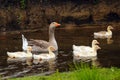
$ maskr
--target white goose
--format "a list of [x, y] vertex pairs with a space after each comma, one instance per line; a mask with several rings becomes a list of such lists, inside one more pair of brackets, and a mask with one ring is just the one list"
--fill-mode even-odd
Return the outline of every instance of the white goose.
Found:
[[42, 60], [46, 60], [53, 59], [55, 58], [55, 54], [51, 51], [54, 51], [54, 47], [53, 46], [49, 46], [48, 49], [49, 53], [45, 53], [37, 55], [35, 53], [33, 56], [34, 59]]
[[101, 48], [96, 44], [100, 44], [99, 43], [97, 40], [93, 40], [92, 43], [92, 47], [88, 46], [77, 46], [73, 45], [73, 55], [77, 57], [88, 57], [97, 56], [97, 50]]
[[29, 46], [27, 48], [27, 52], [19, 52], [21, 51], [17, 52], [7, 52], [8, 57], [13, 58], [25, 58], [32, 57], [32, 52], [31, 54], [32, 48], [33, 47]]
[[[55, 28], [59, 26], [60, 26], [60, 24], [56, 22], [52, 22], [49, 27], [49, 41], [48, 42], [43, 40], [30, 39], [32, 40], [28, 41], [27, 40], [24, 36], [22, 37], [23, 43], [23, 47], [25, 51], [27, 45], [28, 47], [28, 45], [32, 46], [32, 52], [48, 52], [48, 49], [46, 49], [50, 46], [52, 46], [56, 49], [53, 50], [57, 51], [58, 50], [58, 46], [56, 41], [54, 31], [55, 33]], [[27, 41], [27, 42], [26, 43], [26, 41]], [[24, 44], [25, 43], [27, 44]]]
[[91, 48], [100, 43], [96, 40], [92, 40], [92, 45], [90, 46], [79, 46], [73, 45], [73, 51], [78, 51], [82, 49], [83, 48], [84, 49]]
[[80, 49], [82, 50], [77, 51], [73, 51], [74, 56], [77, 57], [93, 57], [97, 56], [97, 50], [100, 49], [102, 49], [97, 45], [95, 45], [94, 48], [86, 47], [85, 49], [84, 47]]
[[103, 37], [107, 38], [108, 36], [108, 38], [112, 37], [112, 33], [111, 29], [113, 29], [113, 27], [112, 26], [108, 26], [107, 29], [107, 31], [94, 32], [94, 38], [105, 38]]

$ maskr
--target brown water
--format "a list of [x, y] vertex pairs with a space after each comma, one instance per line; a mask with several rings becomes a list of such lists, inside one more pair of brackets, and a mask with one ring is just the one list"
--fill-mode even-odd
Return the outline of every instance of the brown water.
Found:
[[[56, 29], [55, 33], [56, 39], [58, 43], [59, 47], [58, 55], [56, 60], [52, 60], [48, 62], [40, 63], [36, 62], [38, 61], [33, 61], [29, 59], [26, 61], [25, 59], [21, 60], [7, 60], [7, 56], [6, 52], [9, 51], [18, 51], [22, 50], [21, 48], [22, 44], [21, 37], [21, 33], [15, 34], [1, 34], [0, 37], [0, 75], [6, 78], [13, 77], [18, 77], [30, 75], [34, 75], [41, 74], [41, 75], [53, 73], [52, 72], [57, 70], [55, 69], [59, 69], [59, 71], [68, 71], [70, 67], [68, 66], [71, 65], [72, 65], [73, 61], [72, 50], [72, 46], [73, 44], [80, 45], [91, 45], [91, 41], [94, 39], [93, 32], [105, 29], [106, 28], [102, 28], [98, 29], [98, 26], [95, 27], [87, 28], [81, 28], [67, 29], [61, 28]], [[113, 38], [107, 41], [107, 39], [96, 39], [100, 42], [100, 46], [102, 49], [98, 51], [98, 55], [94, 61], [93, 60], [92, 64], [97, 65], [99, 65], [103, 67], [109, 67], [113, 66], [116, 67], [120, 67], [120, 31], [113, 30]], [[31, 38], [35, 39], [39, 39], [48, 40], [48, 31], [46, 30], [38, 30], [40, 31], [33, 32], [29, 32], [23, 33], [27, 39], [31, 39]]]

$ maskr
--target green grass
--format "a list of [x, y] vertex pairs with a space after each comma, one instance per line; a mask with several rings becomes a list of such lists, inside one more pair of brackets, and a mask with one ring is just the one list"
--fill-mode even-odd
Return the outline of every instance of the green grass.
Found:
[[103, 68], [91, 67], [91, 68], [87, 66], [77, 67], [79, 66], [73, 66], [75, 67], [73, 71], [73, 68], [72, 71], [68, 72], [61, 73], [57, 71], [57, 72], [49, 76], [34, 76], [19, 78], [15, 78], [9, 80], [120, 80], [120, 69], [116, 68], [111, 67], [113, 68]]

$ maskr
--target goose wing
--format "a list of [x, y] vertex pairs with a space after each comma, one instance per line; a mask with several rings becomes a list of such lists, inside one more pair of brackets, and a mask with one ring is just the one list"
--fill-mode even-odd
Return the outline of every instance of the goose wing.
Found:
[[32, 39], [27, 43], [30, 45], [34, 46], [38, 46], [42, 48], [48, 48], [49, 44], [49, 42], [42, 40], [36, 40]]
[[49, 46], [49, 42], [42, 40], [38, 40], [30, 39], [32, 40], [28, 41], [28, 45], [32, 46], [32, 51], [35, 52], [48, 52], [48, 49], [47, 49]]

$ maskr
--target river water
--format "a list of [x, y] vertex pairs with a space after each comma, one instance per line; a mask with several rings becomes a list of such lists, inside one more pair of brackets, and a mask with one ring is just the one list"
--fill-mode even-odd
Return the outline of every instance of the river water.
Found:
[[[20, 59], [12, 60], [14, 59], [9, 59], [6, 53], [8, 51], [21, 51], [22, 49], [21, 33], [22, 34], [24, 34], [27, 39], [37, 39], [48, 40], [48, 30], [41, 30], [33, 32], [15, 33], [16, 34], [4, 33], [0, 34], [0, 75], [5, 78], [16, 77], [28, 76], [33, 75], [42, 74], [40, 75], [49, 74], [53, 72], [57, 69], [62, 72], [65, 71], [69, 71], [70, 66], [68, 65], [72, 65], [74, 60], [73, 58], [72, 47], [73, 44], [78, 45], [85, 45], [90, 46], [93, 39], [94, 39], [93, 32], [103, 30], [105, 30], [105, 27], [99, 28], [99, 26], [95, 26], [97, 27], [93, 27], [75, 28], [70, 29], [62, 28], [57, 28], [55, 32], [56, 39], [58, 44], [59, 48], [58, 54], [56, 60], [51, 60], [47, 62], [39, 63], [39, 61], [36, 61], [32, 59]], [[112, 67], [110, 66], [116, 67], [120, 67], [120, 31], [115, 29], [114, 31], [113, 29], [113, 34], [112, 38], [108, 39], [96, 39], [98, 40], [100, 44], [98, 45], [102, 48], [99, 50], [98, 51], [98, 55], [92, 62], [93, 65], [98, 65], [102, 67]]]

